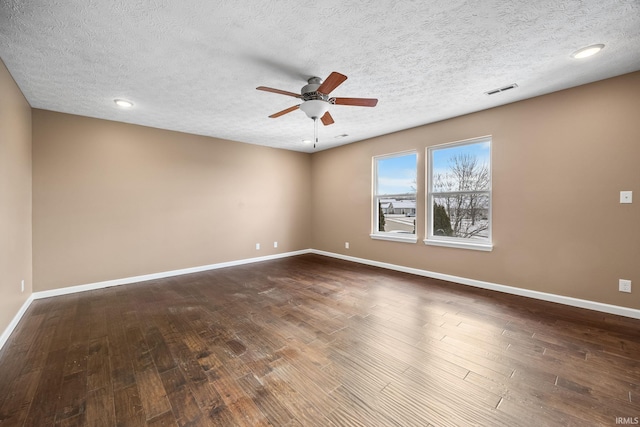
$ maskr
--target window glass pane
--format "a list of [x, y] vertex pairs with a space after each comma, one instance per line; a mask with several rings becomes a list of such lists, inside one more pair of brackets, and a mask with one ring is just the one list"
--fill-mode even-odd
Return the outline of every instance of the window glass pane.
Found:
[[437, 195], [433, 196], [433, 235], [438, 236], [453, 237], [471, 239], [485, 239], [489, 238], [489, 193], [467, 193], [463, 194], [440, 196]]
[[467, 243], [491, 245], [491, 137], [484, 137], [473, 140], [428, 148], [428, 166], [427, 207], [428, 211], [427, 220], [428, 230], [426, 243], [443, 244], [448, 242], [455, 245]]
[[396, 196], [392, 198], [388, 198], [382, 197], [378, 198], [378, 226], [377, 231], [401, 234], [415, 234], [416, 204], [415, 195], [413, 196]]
[[376, 195], [382, 195], [405, 194], [415, 194], [416, 190], [417, 169], [416, 171], [417, 153], [393, 157], [389, 157], [377, 159]]
[[409, 153], [400, 155], [379, 157], [375, 159], [374, 217], [377, 221], [374, 225], [374, 233], [386, 233], [415, 235], [417, 172], [417, 153]]
[[487, 141], [432, 150], [432, 179], [431, 188], [433, 192], [469, 191], [490, 190], [490, 173], [489, 169], [490, 159], [490, 140]]

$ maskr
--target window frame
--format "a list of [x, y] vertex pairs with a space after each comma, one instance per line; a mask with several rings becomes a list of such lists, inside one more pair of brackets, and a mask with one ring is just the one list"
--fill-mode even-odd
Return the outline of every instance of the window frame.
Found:
[[[372, 209], [372, 223], [370, 237], [377, 240], [383, 240], [410, 243], [417, 243], [418, 240], [417, 225], [418, 212], [419, 210], [417, 201], [418, 189], [417, 190], [419, 154], [416, 149], [375, 156], [372, 157], [372, 201], [371, 205]], [[378, 201], [383, 198], [391, 198], [395, 196], [405, 195], [403, 194], [386, 194], [382, 195], [377, 193], [378, 173], [378, 160], [407, 156], [410, 155], [415, 155], [416, 159], [415, 167], [416, 173], [416, 189], [415, 193], [416, 207], [416, 215], [413, 217], [416, 222], [416, 228], [414, 234], [407, 234], [387, 232], [382, 232], [378, 230], [379, 226], [379, 208]]]
[[[425, 197], [426, 211], [426, 236], [423, 241], [425, 245], [428, 245], [485, 251], [493, 251], [492, 224], [492, 213], [493, 196], [492, 185], [493, 163], [492, 159], [493, 147], [493, 139], [491, 135], [487, 135], [479, 137], [430, 146], [426, 148], [426, 158], [427, 164], [425, 176], [426, 180], [426, 193]], [[489, 142], [489, 181], [488, 190], [474, 191], [443, 191], [439, 192], [433, 191], [433, 152], [443, 149], [481, 143]], [[433, 231], [434, 213], [433, 206], [435, 197], [439, 196], [456, 195], [462, 194], [486, 194], [488, 197], [488, 237], [485, 239], [469, 239], [469, 238], [434, 235]]]

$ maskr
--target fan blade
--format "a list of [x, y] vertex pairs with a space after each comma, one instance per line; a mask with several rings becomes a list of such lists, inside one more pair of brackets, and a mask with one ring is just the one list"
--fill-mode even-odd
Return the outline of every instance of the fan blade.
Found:
[[295, 93], [277, 89], [267, 87], [263, 86], [260, 86], [255, 89], [260, 90], [290, 96], [298, 98], [301, 98], [301, 95]]
[[334, 123], [334, 121], [332, 117], [329, 112], [328, 110], [321, 118], [321, 120], [324, 126], [326, 126], [330, 125]]
[[296, 105], [276, 113], [269, 116], [269, 118], [276, 118], [296, 110], [299, 109], [300, 105]]
[[332, 72], [322, 84], [318, 87], [317, 92], [327, 95], [330, 93], [347, 79], [347, 76], [344, 75], [337, 72]]
[[338, 105], [360, 106], [367, 107], [375, 107], [378, 101], [377, 99], [369, 98], [333, 98], [335, 104]]

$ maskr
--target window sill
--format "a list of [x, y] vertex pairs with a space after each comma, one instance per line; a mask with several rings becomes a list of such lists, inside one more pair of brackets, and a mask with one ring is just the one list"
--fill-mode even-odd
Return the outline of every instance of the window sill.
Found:
[[417, 243], [417, 235], [387, 234], [370, 234], [370, 238], [378, 240], [383, 240], [408, 243]]
[[463, 249], [467, 249], [483, 251], [492, 251], [493, 247], [493, 244], [487, 243], [478, 243], [464, 242], [454, 241], [438, 240], [426, 239], [422, 241], [427, 245], [446, 247]]

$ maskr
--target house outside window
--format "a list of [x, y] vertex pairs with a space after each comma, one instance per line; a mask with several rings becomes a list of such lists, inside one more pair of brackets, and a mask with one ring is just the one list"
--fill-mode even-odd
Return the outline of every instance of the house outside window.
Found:
[[416, 243], [417, 239], [416, 232], [416, 215], [417, 211], [416, 198], [417, 168], [417, 155], [415, 151], [373, 157], [373, 202], [372, 213], [373, 223], [371, 237], [377, 239]]
[[491, 223], [491, 136], [479, 138], [435, 146], [427, 148], [427, 235], [424, 244], [473, 249], [492, 251]]

